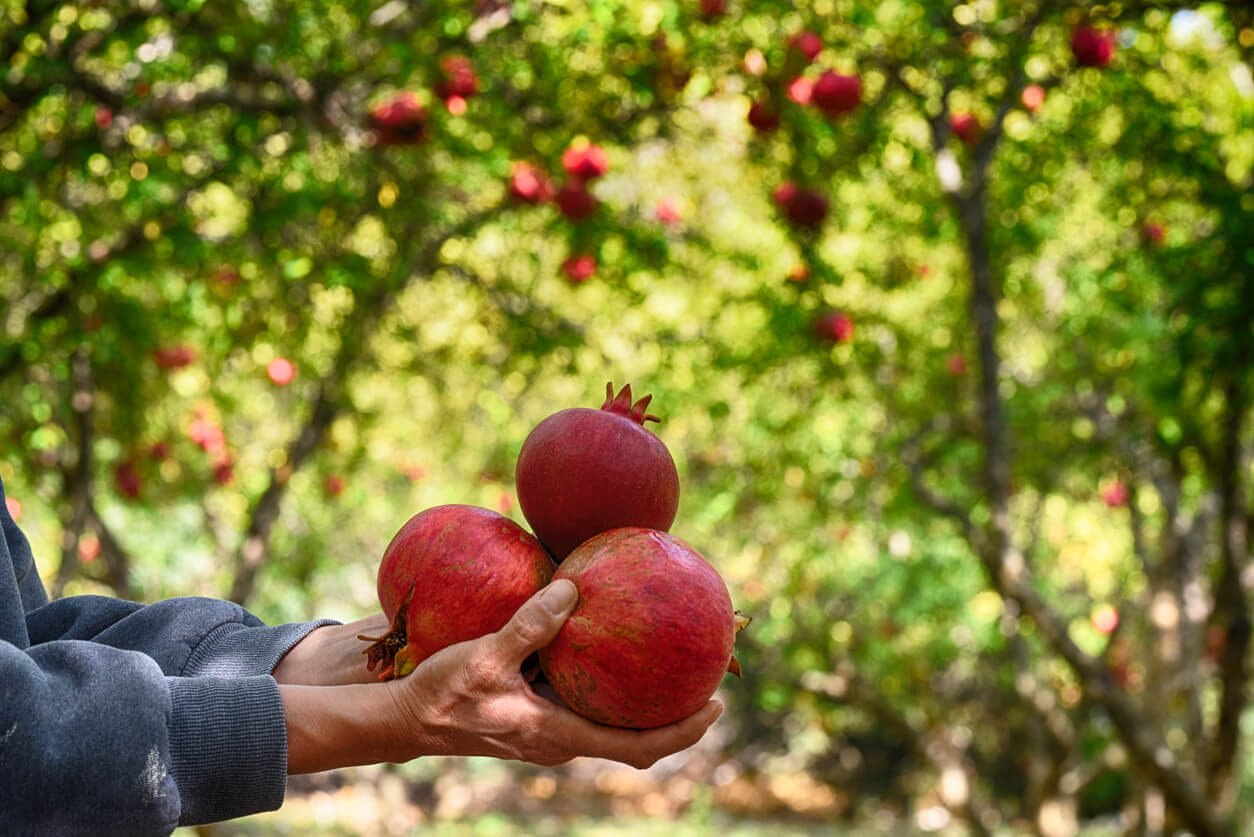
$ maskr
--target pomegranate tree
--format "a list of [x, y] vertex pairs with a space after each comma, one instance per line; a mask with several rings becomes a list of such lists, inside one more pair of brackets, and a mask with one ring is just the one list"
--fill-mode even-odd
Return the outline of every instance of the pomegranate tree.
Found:
[[737, 622], [728, 591], [717, 571], [692, 547], [671, 534], [641, 527], [623, 527], [604, 532], [582, 544], [560, 565], [554, 578], [569, 578], [579, 589], [579, 603], [552, 643], [538, 653], [543, 672], [554, 690], [574, 711], [598, 723], [637, 729], [653, 728], [676, 722], [701, 709], [713, 694], [726, 671], [740, 674], [732, 655]]
[[365, 651], [370, 671], [381, 665], [381, 681], [409, 674], [420, 662], [444, 647], [500, 630], [523, 603], [548, 583], [554, 571], [553, 561], [536, 538], [509, 519], [491, 510], [465, 505], [443, 505], [415, 514], [395, 535], [384, 553], [378, 572], [378, 597], [392, 629], [381, 637], [359, 637], [372, 643]]
[[679, 486], [677, 469], [664, 443], [643, 425], [660, 419], [645, 412], [652, 396], [647, 395], [633, 403], [629, 384], [615, 396], [611, 384], [607, 384], [606, 399], [599, 411], [589, 408], [567, 408], [547, 417], [536, 426], [524, 442], [516, 466], [515, 483], [521, 510], [539, 539], [559, 562], [590, 537], [620, 526], [639, 526], [666, 531], [672, 525], [678, 508]]

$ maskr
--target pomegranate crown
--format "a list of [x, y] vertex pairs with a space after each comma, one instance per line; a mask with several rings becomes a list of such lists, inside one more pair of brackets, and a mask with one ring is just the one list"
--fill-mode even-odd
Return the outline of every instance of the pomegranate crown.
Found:
[[627, 417], [642, 425], [647, 421], [660, 422], [660, 418], [645, 412], [647, 406], [651, 400], [652, 395], [645, 395], [633, 404], [630, 384], [625, 385], [615, 397], [612, 382], [607, 382], [606, 391], [606, 400], [600, 409]]

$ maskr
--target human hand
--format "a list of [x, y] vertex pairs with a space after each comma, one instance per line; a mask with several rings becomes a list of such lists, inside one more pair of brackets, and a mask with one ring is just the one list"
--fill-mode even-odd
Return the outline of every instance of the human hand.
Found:
[[722, 705], [714, 700], [682, 722], [651, 730], [629, 730], [595, 724], [535, 692], [520, 670], [528, 656], [551, 642], [579, 600], [574, 583], [560, 579], [527, 601], [499, 632], [451, 646], [422, 662], [410, 675], [388, 683], [395, 702], [394, 738], [404, 760], [419, 755], [483, 755], [547, 765], [561, 764], [579, 755], [606, 758], [642, 768], [696, 743], [722, 712]]

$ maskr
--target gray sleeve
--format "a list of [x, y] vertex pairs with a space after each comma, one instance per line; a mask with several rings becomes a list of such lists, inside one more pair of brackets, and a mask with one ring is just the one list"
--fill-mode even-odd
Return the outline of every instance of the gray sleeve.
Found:
[[152, 658], [166, 675], [187, 676], [246, 676], [270, 674], [282, 656], [316, 627], [335, 623], [332, 619], [269, 626], [240, 606], [227, 601], [198, 597], [180, 597], [163, 600], [146, 606], [101, 596], [76, 596], [56, 600], [26, 615], [27, 629], [32, 645], [56, 640], [81, 639], [121, 649], [139, 651]]
[[282, 802], [286, 776], [286, 732], [277, 683], [268, 675], [233, 677], [167, 677], [147, 654], [75, 640], [45, 643], [25, 650], [0, 641], [0, 783], [0, 803], [5, 829], [18, 833], [167, 835], [176, 825], [209, 822], [277, 808]]

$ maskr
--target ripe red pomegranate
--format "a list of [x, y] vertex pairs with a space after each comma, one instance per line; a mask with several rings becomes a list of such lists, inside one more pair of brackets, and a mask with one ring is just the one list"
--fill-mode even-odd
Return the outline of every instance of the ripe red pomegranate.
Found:
[[815, 32], [806, 30], [794, 35], [788, 41], [789, 47], [795, 50], [803, 56], [807, 62], [813, 62], [821, 52], [823, 48], [822, 39]]
[[1078, 66], [1104, 68], [1110, 64], [1116, 52], [1116, 36], [1112, 30], [1100, 29], [1085, 25], [1075, 27], [1072, 33], [1070, 45]]
[[540, 665], [553, 689], [574, 711], [598, 723], [640, 729], [659, 727], [683, 719], [704, 706], [732, 666], [736, 619], [726, 586], [716, 570], [694, 549], [674, 535], [646, 528], [626, 527], [604, 532], [584, 543], [558, 568], [555, 578], [569, 578], [579, 589], [579, 603], [552, 643], [539, 652]]
[[418, 513], [399, 529], [385, 551], [378, 572], [377, 591], [383, 611], [391, 622], [391, 630], [381, 637], [359, 637], [372, 643], [365, 651], [370, 672], [382, 664], [379, 679], [385, 680], [406, 675], [426, 658], [445, 647], [499, 630], [525, 601], [549, 582], [554, 571], [554, 563], [537, 539], [509, 519], [491, 510], [465, 505], [442, 505]]
[[808, 227], [815, 227], [822, 223], [828, 211], [828, 200], [816, 191], [806, 188], [801, 188], [789, 181], [778, 186], [774, 193], [774, 200], [789, 221], [797, 226]]
[[182, 368], [194, 362], [197, 357], [196, 351], [189, 346], [181, 344], [158, 347], [154, 352], [154, 358], [158, 366], [164, 369], [177, 369]]
[[1036, 84], [1032, 84], [1025, 87], [1021, 93], [1021, 101], [1025, 108], [1032, 113], [1036, 113], [1043, 105], [1046, 94], [1045, 89], [1040, 85]]
[[369, 116], [370, 125], [376, 131], [378, 145], [411, 144], [421, 143], [425, 137], [428, 112], [418, 93], [407, 91], [396, 94], [371, 108]]
[[861, 102], [861, 81], [858, 75], [845, 75], [829, 70], [822, 74], [814, 84], [811, 93], [811, 102], [829, 117], [836, 117], [855, 110]]
[[555, 202], [560, 212], [571, 220], [581, 220], [589, 216], [596, 210], [598, 203], [596, 197], [586, 189], [586, 184], [581, 180], [576, 178], [567, 182], [556, 194]]
[[851, 317], [843, 312], [829, 311], [822, 314], [813, 321], [812, 328], [815, 334], [819, 339], [835, 342], [847, 342], [852, 339], [854, 332], [854, 323]]
[[135, 463], [132, 459], [125, 459], [114, 467], [114, 482], [119, 492], [129, 499], [137, 499], [142, 491], [142, 479]]
[[442, 79], [437, 86], [436, 91], [440, 98], [446, 100], [453, 98], [467, 99], [479, 92], [478, 79], [469, 58], [459, 55], [451, 55], [441, 59], [440, 66]]
[[640, 526], [666, 531], [673, 522], [678, 508], [679, 486], [677, 469], [664, 443], [644, 427], [644, 422], [660, 420], [644, 412], [652, 396], [646, 395], [633, 404], [630, 385], [614, 396], [611, 384], [607, 384], [605, 402], [599, 410], [572, 407], [550, 415], [537, 425], [524, 442], [516, 465], [515, 482], [521, 510], [535, 533], [559, 562], [590, 537], [615, 527]]
[[752, 127], [760, 134], [767, 134], [773, 132], [779, 127], [781, 119], [779, 114], [768, 101], [760, 100], [754, 102], [748, 111], [747, 120]]
[[562, 164], [567, 173], [573, 177], [585, 180], [598, 178], [607, 173], [609, 168], [609, 161], [607, 153], [603, 147], [594, 144], [578, 145], [572, 145], [565, 150], [562, 156]]
[[583, 282], [595, 275], [597, 264], [595, 257], [587, 254], [572, 256], [565, 260], [562, 265], [562, 271], [571, 282], [578, 284]]
[[812, 97], [814, 85], [814, 81], [804, 76], [798, 76], [791, 80], [787, 85], [786, 90], [788, 98], [795, 103], [801, 105], [806, 105], [810, 103]]
[[556, 188], [543, 170], [525, 161], [516, 161], [513, 165], [510, 181], [510, 193], [512, 197], [525, 203], [536, 204], [544, 203], [553, 199], [556, 193]]
[[968, 112], [960, 112], [952, 114], [950, 122], [953, 133], [966, 144], [971, 145], [979, 141], [983, 133], [983, 128], [976, 116]]

